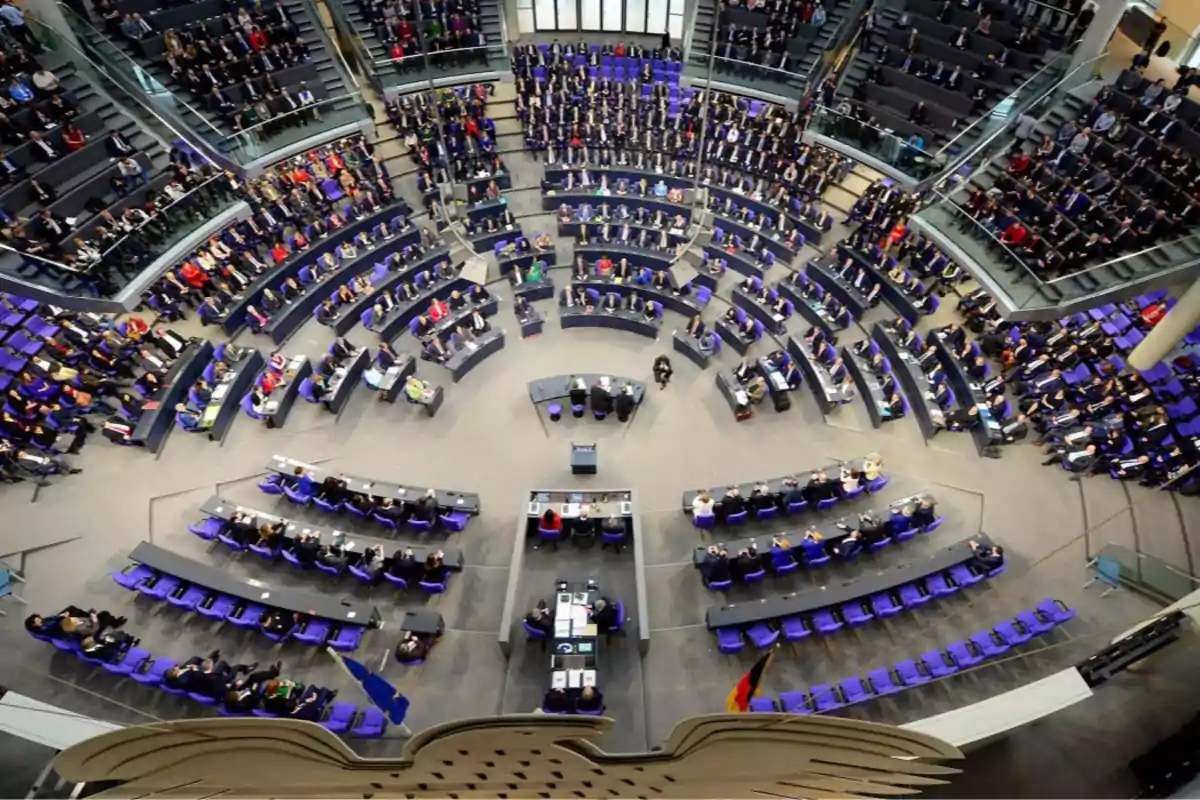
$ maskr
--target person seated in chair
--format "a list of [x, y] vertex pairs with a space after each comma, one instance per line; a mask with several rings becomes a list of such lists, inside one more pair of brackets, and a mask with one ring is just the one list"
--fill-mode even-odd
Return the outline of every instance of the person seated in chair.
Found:
[[732, 578], [738, 581], [743, 580], [747, 574], [753, 573], [759, 571], [762, 567], [757, 550], [752, 547], [739, 549], [736, 559], [732, 562], [731, 567]]
[[840, 541], [833, 544], [830, 548], [833, 553], [847, 560], [856, 556], [862, 551], [864, 544], [864, 537], [861, 530], [853, 530], [845, 537]]
[[[398, 524], [404, 516], [404, 508], [402, 504], [397, 502], [392, 498], [388, 497], [383, 499], [379, 506], [375, 508], [373, 513], [379, 516]], [[365, 495], [360, 495], [360, 497], [365, 497]]]
[[913, 510], [911, 521], [913, 526], [922, 528], [932, 523], [936, 518], [936, 501], [931, 497], [922, 497], [919, 503]]
[[444, 583], [447, 577], [448, 569], [443, 562], [444, 554], [441, 550], [428, 554], [423, 565], [423, 574], [421, 582], [432, 584], [440, 584]]
[[340, 544], [331, 544], [321, 546], [317, 553], [316, 560], [324, 566], [336, 569], [342, 569], [349, 562], [343, 548]]
[[1004, 553], [1003, 548], [999, 546], [983, 547], [979, 542], [973, 540], [968, 543], [974, 556], [969, 564], [979, 572], [990, 572], [1002, 566], [1004, 559]]
[[107, 631], [96, 636], [85, 637], [80, 644], [80, 651], [88, 657], [110, 663], [119, 662], [129, 648], [136, 646], [141, 641], [124, 631]]
[[554, 625], [554, 618], [553, 613], [544, 599], [540, 599], [532, 611], [525, 616], [525, 621], [530, 625], [548, 635], [553, 631]]
[[585, 686], [580, 693], [576, 705], [576, 710], [590, 712], [602, 710], [604, 706], [603, 701], [603, 695], [592, 686]]
[[572, 709], [572, 704], [570, 698], [564, 690], [560, 688], [555, 688], [548, 691], [544, 697], [542, 708], [549, 713], [569, 713]]
[[402, 635], [395, 649], [395, 655], [398, 662], [405, 664], [421, 661], [427, 656], [431, 645], [425, 638], [406, 630]]
[[406, 548], [402, 551], [397, 551], [391, 558], [387, 571], [390, 575], [410, 583], [418, 582], [423, 574], [423, 564], [417, 561], [411, 548]]
[[615, 604], [609, 599], [601, 596], [596, 602], [591, 614], [591, 622], [595, 624], [598, 634], [607, 634], [612, 632], [620, 622]]

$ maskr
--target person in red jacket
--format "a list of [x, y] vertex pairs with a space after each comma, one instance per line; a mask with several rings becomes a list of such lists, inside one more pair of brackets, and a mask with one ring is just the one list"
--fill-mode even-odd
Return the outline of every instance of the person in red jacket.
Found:
[[255, 25], [248, 37], [251, 47], [257, 52], [261, 52], [268, 46], [268, 42], [267, 38], [260, 28]]
[[547, 509], [542, 516], [539, 524], [542, 529], [547, 530], [558, 531], [562, 530], [562, 518], [552, 509]]
[[1018, 246], [1023, 245], [1028, 236], [1028, 230], [1020, 220], [1014, 220], [1005, 230], [1000, 238], [1003, 244], [1010, 246]]
[[196, 289], [202, 289], [205, 285], [211, 281], [210, 277], [192, 261], [188, 261], [183, 264], [179, 271], [179, 276], [192, 287]]

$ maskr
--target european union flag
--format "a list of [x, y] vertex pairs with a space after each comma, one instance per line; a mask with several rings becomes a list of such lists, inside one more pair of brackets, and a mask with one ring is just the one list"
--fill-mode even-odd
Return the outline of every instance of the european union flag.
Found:
[[372, 703], [381, 709], [393, 725], [402, 725], [411, 702], [385, 679], [357, 660], [344, 656], [328, 647], [328, 652], [362, 685]]

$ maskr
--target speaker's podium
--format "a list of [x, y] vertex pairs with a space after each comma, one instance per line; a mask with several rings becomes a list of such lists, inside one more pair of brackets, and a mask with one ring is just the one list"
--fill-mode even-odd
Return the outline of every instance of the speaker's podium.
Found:
[[598, 456], [596, 444], [585, 445], [572, 443], [570, 460], [572, 473], [577, 475], [588, 474], [596, 474], [598, 467]]

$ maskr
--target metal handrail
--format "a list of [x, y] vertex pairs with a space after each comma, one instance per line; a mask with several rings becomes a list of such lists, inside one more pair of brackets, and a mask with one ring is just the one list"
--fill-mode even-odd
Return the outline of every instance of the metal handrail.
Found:
[[393, 58], [389, 56], [378, 60], [373, 60], [371, 64], [395, 64], [404, 62], [413, 59], [426, 59], [431, 56], [435, 56], [445, 54], [458, 53], [471, 50], [488, 50], [501, 46], [493, 44], [485, 44], [476, 46], [444, 49], [432, 52], [428, 52], [424, 51], [410, 55]]
[[1046, 285], [1025, 263], [1024, 260], [1019, 257], [1005, 244], [961, 206], [948, 196], [937, 190], [932, 190], [940, 199], [939, 204], [951, 208], [960, 215], [988, 238], [991, 242], [1005, 252], [1011, 260], [1021, 267], [1023, 271], [1039, 285]]
[[311, 111], [326, 104], [350, 98], [362, 98], [362, 91], [356, 91], [350, 93], [320, 100], [310, 105], [302, 106], [298, 108], [259, 122], [249, 127], [241, 129], [223, 138], [227, 140], [237, 140], [244, 134], [252, 132], [266, 125], [277, 123], [284, 118]]
[[[97, 63], [73, 43], [70, 37], [64, 36], [33, 14], [25, 12], [26, 17], [37, 24], [33, 27], [53, 32], [55, 36], [55, 45], [64, 46], [75, 53], [77, 57], [102, 74], [108, 76], [108, 71], [101, 65]], [[156, 111], [151, 104], [143, 101], [135, 95], [125, 91], [137, 102], [139, 106], [150, 114], [175, 135], [182, 139], [184, 135], [178, 131], [175, 126]], [[213, 163], [207, 156], [200, 153], [207, 163]]]
[[[347, 77], [351, 83], [353, 87], [357, 89], [359, 85], [358, 81], [346, 61], [344, 55], [336, 43], [327, 37], [327, 31], [324, 31], [324, 22], [320, 14], [317, 6], [315, 0], [302, 0], [305, 7], [311, 15], [315, 25], [319, 27], [326, 36], [327, 43], [334, 53], [342, 68], [343, 75]], [[329, 12], [331, 20], [333, 12]]]
[[[72, 17], [91, 30], [102, 41], [114, 50], [137, 71], [148, 72], [146, 68], [139, 64], [101, 32], [67, 5], [62, 2], [57, 2], [58, 7], [66, 19]], [[177, 94], [167, 89], [164, 84], [163, 88], [171, 95], [174, 100], [188, 110], [218, 137], [225, 137], [210, 121]], [[52, 27], [43, 22], [44, 27]], [[161, 85], [161, 81], [154, 80]]]
[[932, 160], [936, 160], [936, 154], [922, 147], [908, 143], [908, 138], [896, 132], [882, 129], [876, 126], [847, 115], [833, 108], [817, 103], [813, 108], [820, 111], [840, 117], [862, 127], [869, 128], [877, 132], [880, 136], [898, 140], [905, 144], [905, 146], [924, 155]]

